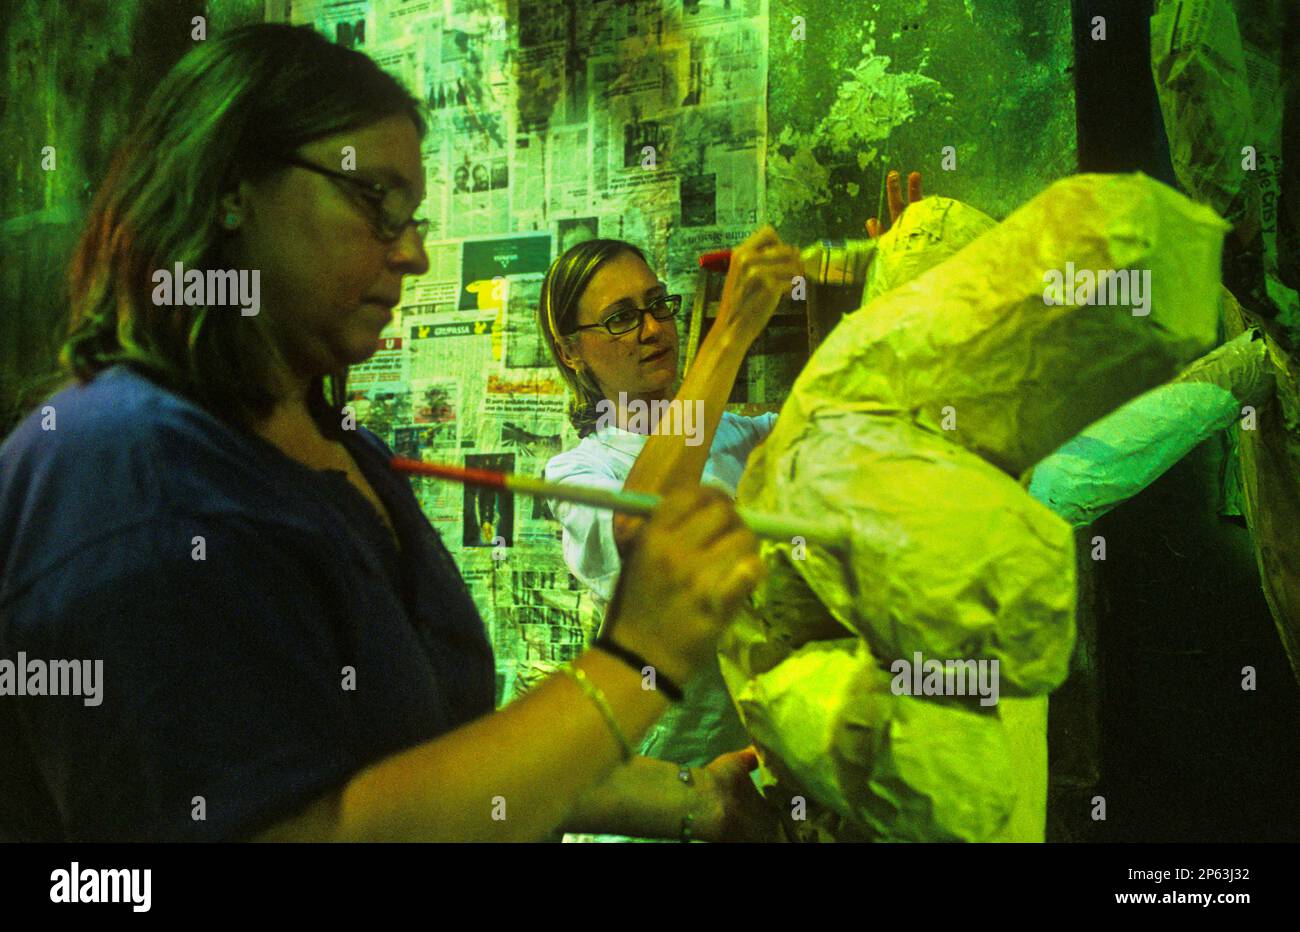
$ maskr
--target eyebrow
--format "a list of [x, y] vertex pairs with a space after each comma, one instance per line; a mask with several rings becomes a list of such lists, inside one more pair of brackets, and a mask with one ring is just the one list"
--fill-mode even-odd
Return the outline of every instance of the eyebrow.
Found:
[[[607, 306], [604, 310], [600, 312], [602, 318], [607, 313], [617, 308], [626, 306], [631, 303], [632, 297], [625, 297]], [[643, 292], [643, 298], [647, 298], [657, 291], [666, 291], [666, 286], [661, 282]]]
[[[364, 167], [359, 169], [389, 187], [398, 188], [411, 197], [415, 197], [415, 190], [409, 181], [394, 169], [386, 167]], [[423, 203], [425, 197], [421, 196], [418, 202]]]

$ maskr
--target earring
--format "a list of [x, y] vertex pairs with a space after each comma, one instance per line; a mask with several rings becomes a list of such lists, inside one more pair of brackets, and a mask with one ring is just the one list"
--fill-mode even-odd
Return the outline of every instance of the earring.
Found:
[[232, 230], [238, 226], [239, 219], [237, 215], [233, 212], [229, 212], [225, 215], [224, 222], [225, 229]]

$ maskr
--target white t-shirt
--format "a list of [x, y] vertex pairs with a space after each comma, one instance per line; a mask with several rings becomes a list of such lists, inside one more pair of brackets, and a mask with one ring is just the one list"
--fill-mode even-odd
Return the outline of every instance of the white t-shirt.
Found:
[[[647, 735], [641, 746], [642, 754], [693, 766], [706, 764], [719, 754], [745, 747], [749, 742], [735, 712], [716, 665], [696, 675], [685, 688], [685, 700], [674, 705]], [[592, 592], [593, 600], [602, 614], [613, 594], [621, 565], [614, 539], [612, 511], [585, 505], [549, 500], [549, 506], [563, 527], [563, 554], [569, 570]], [[583, 438], [577, 446], [548, 460], [545, 471], [546, 480], [620, 490], [649, 437], [608, 425]], [[723, 412], [701, 478], [701, 484], [719, 487], [733, 497], [750, 453], [771, 431], [777, 415], [772, 413], [753, 418]]]

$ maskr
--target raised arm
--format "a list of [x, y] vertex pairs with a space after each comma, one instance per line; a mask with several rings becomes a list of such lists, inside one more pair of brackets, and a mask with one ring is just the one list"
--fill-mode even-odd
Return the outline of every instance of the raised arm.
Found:
[[[675, 397], [685, 405], [703, 401], [704, 422], [695, 445], [687, 444], [688, 437], [680, 434], [651, 434], [624, 482], [623, 489], [663, 494], [671, 488], [699, 483], [721, 417], [746, 352], [770, 320], [783, 294], [790, 293], [795, 277], [804, 273], [797, 248], [783, 244], [770, 224], [758, 230], [734, 250], [724, 286], [718, 316]], [[621, 553], [645, 519], [617, 514], [614, 519], [614, 536]]]

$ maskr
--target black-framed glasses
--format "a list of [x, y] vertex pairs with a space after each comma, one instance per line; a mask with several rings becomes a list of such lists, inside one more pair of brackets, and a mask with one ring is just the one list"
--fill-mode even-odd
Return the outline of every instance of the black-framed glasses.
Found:
[[666, 295], [660, 297], [645, 308], [626, 307], [618, 309], [597, 323], [577, 326], [572, 332], [599, 327], [603, 327], [612, 335], [622, 335], [637, 329], [641, 326], [644, 314], [648, 312], [657, 320], [664, 321], [673, 319], [679, 314], [682, 302], [682, 295]]
[[387, 186], [377, 182], [358, 178], [345, 173], [332, 170], [293, 155], [280, 155], [280, 160], [347, 184], [370, 206], [376, 233], [385, 242], [396, 241], [408, 226], [414, 225], [421, 242], [427, 233], [429, 226], [428, 219], [415, 219], [400, 188]]

